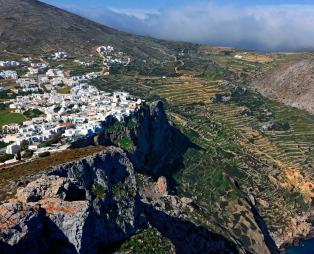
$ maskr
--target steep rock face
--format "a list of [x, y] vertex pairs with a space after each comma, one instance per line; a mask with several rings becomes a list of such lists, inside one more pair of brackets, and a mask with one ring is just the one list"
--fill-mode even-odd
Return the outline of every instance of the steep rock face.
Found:
[[[79, 144], [86, 143], [100, 145], [114, 145], [121, 146], [121, 140], [126, 139], [131, 142], [130, 143], [126, 150], [128, 150], [128, 156], [137, 171], [144, 172], [157, 178], [162, 175], [167, 176], [171, 175], [173, 173], [171, 169], [175, 161], [179, 159], [181, 155], [185, 152], [188, 147], [192, 145], [189, 140], [174, 127], [171, 124], [168, 120], [162, 101], [157, 101], [152, 103], [143, 105], [141, 109], [135, 115], [128, 119], [125, 124], [121, 123], [112, 130], [106, 131], [90, 140], [80, 141]], [[108, 129], [113, 126], [108, 126]]]
[[[169, 123], [165, 112], [163, 103], [160, 100], [151, 104], [147, 107], [143, 109], [143, 117], [140, 118], [139, 125], [135, 130], [133, 136], [133, 140], [135, 148], [131, 154], [130, 157], [136, 168], [137, 168], [154, 176], [158, 176], [171, 173], [171, 165], [176, 159], [180, 157], [190, 144], [189, 140], [185, 137], [175, 128]], [[164, 170], [165, 166], [167, 168], [166, 173]]]
[[15, 253], [19, 250], [23, 250], [23, 253], [32, 253], [61, 251], [61, 253], [94, 253], [98, 247], [109, 245], [127, 238], [133, 234], [139, 226], [141, 221], [137, 188], [132, 165], [121, 149], [110, 147], [104, 152], [74, 162], [61, 165], [50, 170], [48, 174], [45, 174], [17, 191], [16, 198], [0, 205], [0, 212], [6, 216], [0, 218], [0, 248], [7, 253]]

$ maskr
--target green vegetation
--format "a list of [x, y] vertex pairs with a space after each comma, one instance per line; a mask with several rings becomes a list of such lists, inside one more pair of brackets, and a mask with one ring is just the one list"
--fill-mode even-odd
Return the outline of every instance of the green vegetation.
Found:
[[39, 158], [42, 158], [50, 156], [52, 154], [48, 151], [44, 152], [38, 154]]
[[4, 141], [0, 141], [0, 148], [3, 148], [9, 145], [9, 143], [5, 143]]
[[53, 136], [50, 140], [46, 141], [41, 144], [43, 146], [41, 147], [46, 147], [50, 146], [59, 142], [62, 136], [62, 133], [61, 132], [57, 132], [57, 133], [53, 135]]
[[87, 68], [82, 66], [76, 67], [72, 70], [71, 69], [70, 75], [73, 76], [80, 76], [84, 75], [88, 73], [95, 72], [100, 72], [101, 70], [101, 68], [99, 66], [95, 65], [95, 66]]
[[118, 121], [115, 121], [114, 123], [107, 126], [106, 125], [105, 132], [108, 133], [114, 133], [112, 132], [116, 133], [120, 131], [123, 131], [124, 127], [124, 124]]
[[20, 68], [16, 69], [17, 74], [19, 77], [23, 77], [28, 71], [28, 69], [26, 68]]
[[25, 117], [22, 114], [18, 113], [13, 113], [8, 110], [1, 110], [0, 113], [0, 127], [2, 127], [4, 125], [12, 124], [14, 123], [21, 124], [25, 121]]
[[146, 229], [139, 232], [123, 243], [120, 247], [117, 253], [144, 254], [150, 253], [155, 254], [175, 253], [175, 249], [170, 240], [162, 236], [155, 228], [150, 227]]
[[3, 110], [8, 109], [8, 104], [0, 103], [0, 111]]
[[[314, 127], [313, 116], [269, 100], [249, 90], [243, 93], [239, 90], [234, 92], [236, 96], [228, 103], [212, 104], [211, 99], [216, 93], [227, 93], [229, 88], [220, 87], [212, 80], [222, 78], [219, 70], [223, 70], [224, 77], [232, 74], [236, 69], [218, 68], [218, 77], [215, 70], [208, 72], [207, 79], [183, 77], [161, 79], [145, 77], [131, 79], [130, 84], [136, 80], [139, 89], [138, 93], [146, 91], [145, 98], [162, 98], [166, 103], [169, 118], [198, 148], [190, 148], [183, 155], [182, 167], [176, 168], [177, 172], [173, 177], [177, 187], [177, 191], [187, 196], [192, 196], [196, 204], [201, 207], [204, 218], [198, 217], [196, 221], [204, 222], [205, 217], [209, 215], [214, 217], [215, 221], [228, 228], [249, 212], [242, 207], [243, 193], [237, 189], [239, 185], [244, 192], [248, 190], [256, 199], [260, 198], [267, 206], [259, 206], [260, 212], [271, 230], [275, 231], [279, 228], [286, 231], [289, 226], [289, 219], [309, 207], [304, 202], [304, 195], [300, 195], [290, 198], [294, 192], [300, 193], [296, 185], [286, 188], [269, 180], [272, 177], [282, 183], [288, 180], [282, 175], [289, 165], [299, 166], [295, 163], [306, 158], [308, 163], [313, 163], [314, 152], [310, 148], [313, 141]], [[248, 226], [243, 225], [235, 229], [229, 229], [243, 241], [248, 247], [256, 240], [248, 241], [246, 237]], [[273, 133], [260, 133], [259, 128], [263, 123], [268, 121], [277, 125]], [[237, 221], [234, 211], [235, 207], [244, 209]], [[252, 222], [249, 227], [254, 231], [255, 226]], [[256, 69], [252, 67], [248, 72], [254, 73]], [[218, 230], [215, 226], [211, 226], [211, 230]], [[262, 65], [257, 62], [252, 65]], [[248, 77], [240, 76], [244, 80]]]
[[30, 109], [28, 110], [23, 113], [25, 117], [26, 116], [28, 118], [34, 118], [39, 117], [43, 115], [44, 115], [44, 113], [38, 109]]
[[12, 99], [16, 98], [17, 95], [13, 92], [10, 90], [3, 90], [5, 91], [1, 91], [0, 94], [0, 99], [5, 100]]
[[67, 87], [62, 87], [64, 88], [59, 88], [57, 89], [57, 93], [62, 94], [70, 94], [71, 92], [71, 88]]
[[27, 159], [32, 158], [33, 154], [33, 151], [29, 150], [26, 150], [22, 156], [22, 158]]
[[117, 140], [117, 144], [123, 149], [127, 151], [130, 151], [132, 147], [132, 142], [130, 138], [125, 136]]
[[14, 155], [10, 154], [2, 154], [4, 155], [0, 155], [0, 162], [3, 163], [6, 161], [10, 160], [14, 158]]
[[93, 195], [99, 199], [104, 199], [105, 195], [105, 191], [104, 187], [99, 184], [95, 182], [96, 183], [93, 183], [92, 187], [92, 191]]

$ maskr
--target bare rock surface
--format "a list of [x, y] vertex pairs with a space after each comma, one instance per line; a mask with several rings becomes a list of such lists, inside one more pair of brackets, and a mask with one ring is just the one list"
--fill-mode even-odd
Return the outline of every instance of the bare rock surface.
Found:
[[291, 106], [309, 111], [309, 112], [314, 113], [314, 103], [313, 99], [314, 93], [314, 59], [302, 59], [300, 60], [297, 59], [280, 64], [267, 73], [259, 80], [254, 83], [254, 87], [265, 96], [279, 101]]
[[[98, 245], [108, 245], [125, 239], [135, 233], [141, 223], [139, 205], [137, 197], [137, 189], [132, 164], [120, 148], [111, 147], [104, 152], [70, 163], [55, 167], [47, 174], [42, 176], [23, 187], [19, 188], [14, 199], [3, 202], [0, 206], [0, 229], [0, 250], [4, 249], [6, 253], [15, 253], [20, 249], [24, 249], [23, 253], [39, 253], [55, 251], [61, 251], [61, 253], [94, 253]], [[59, 244], [48, 244], [54, 242]]]

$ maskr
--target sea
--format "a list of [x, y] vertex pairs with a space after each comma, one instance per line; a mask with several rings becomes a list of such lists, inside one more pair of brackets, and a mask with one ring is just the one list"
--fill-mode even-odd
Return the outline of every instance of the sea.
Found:
[[302, 241], [300, 244], [300, 246], [294, 247], [292, 247], [286, 248], [286, 253], [289, 254], [314, 254], [314, 239], [310, 239], [308, 240]]

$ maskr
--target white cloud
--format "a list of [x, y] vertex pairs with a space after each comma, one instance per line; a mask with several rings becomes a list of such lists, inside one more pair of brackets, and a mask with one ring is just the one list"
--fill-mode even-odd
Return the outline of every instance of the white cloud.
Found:
[[240, 7], [229, 5], [219, 5], [212, 3], [208, 4], [198, 4], [156, 11], [152, 10], [112, 9], [105, 8], [85, 9], [68, 9], [97, 21], [124, 31], [166, 39], [187, 41], [252, 49], [263, 50], [299, 50], [303, 49], [314, 48], [314, 5], [279, 5]]
[[148, 18], [149, 18], [150, 15], [159, 15], [160, 13], [159, 11], [155, 10], [136, 9], [124, 9], [110, 8], [108, 9], [115, 13], [129, 16], [137, 18], [143, 21]]

